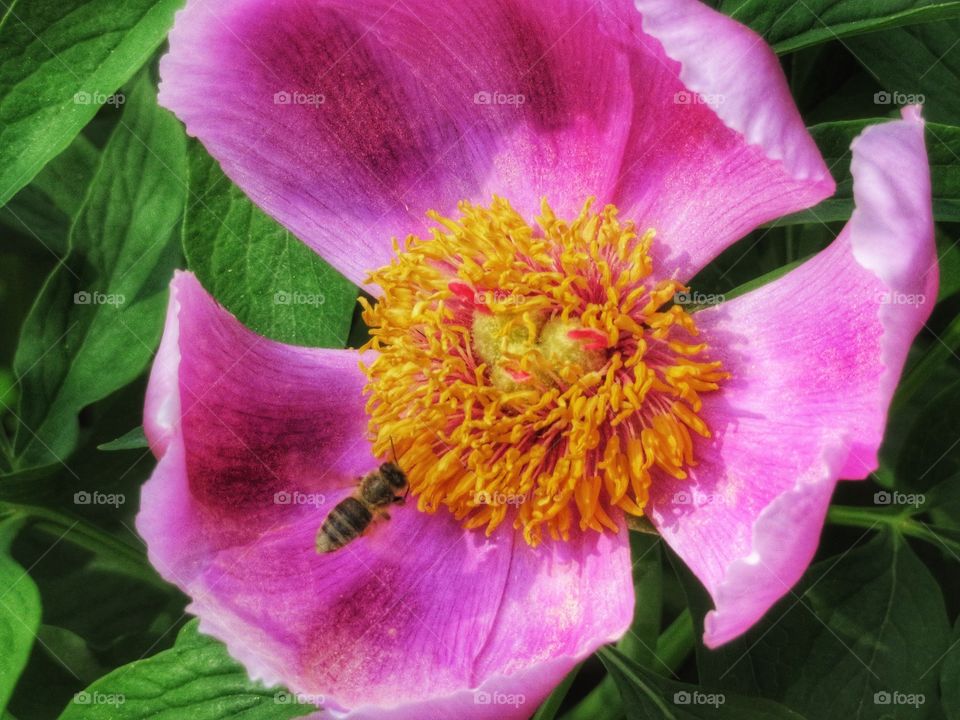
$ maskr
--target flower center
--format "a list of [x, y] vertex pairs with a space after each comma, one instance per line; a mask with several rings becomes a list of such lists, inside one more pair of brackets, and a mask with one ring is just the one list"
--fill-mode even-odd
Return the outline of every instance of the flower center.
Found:
[[695, 459], [691, 431], [707, 438], [711, 434], [700, 416], [700, 393], [714, 391], [728, 375], [705, 357], [706, 345], [692, 341], [698, 333], [692, 316], [672, 300], [687, 288], [674, 279], [655, 279], [649, 251], [655, 232], [638, 235], [632, 223], [620, 223], [613, 205], [593, 213], [591, 199], [572, 223], [557, 218], [545, 201], [535, 227], [530, 225], [504, 200], [496, 197], [489, 208], [461, 202], [457, 221], [429, 213], [439, 225], [428, 239], [409, 237], [392, 263], [369, 276], [384, 292], [375, 306], [361, 300], [377, 358], [366, 368], [370, 428], [378, 456], [394, 451], [423, 512], [445, 506], [469, 528], [486, 526], [488, 534], [509, 517], [531, 545], [539, 544], [545, 526], [554, 539], [567, 539], [573, 522], [582, 529], [617, 530], [613, 508], [642, 516], [654, 468], [682, 480]]

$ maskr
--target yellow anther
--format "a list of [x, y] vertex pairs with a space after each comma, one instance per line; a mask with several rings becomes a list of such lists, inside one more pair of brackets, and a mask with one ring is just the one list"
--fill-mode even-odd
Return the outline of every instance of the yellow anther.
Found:
[[642, 514], [658, 472], [682, 479], [694, 461], [694, 436], [709, 436], [709, 428], [699, 415], [702, 393], [713, 392], [728, 375], [710, 359], [692, 317], [671, 300], [686, 287], [672, 279], [656, 279], [649, 252], [654, 236], [652, 229], [638, 235], [632, 223], [620, 223], [613, 205], [595, 213], [589, 200], [574, 221], [559, 220], [545, 201], [533, 227], [499, 197], [488, 208], [461, 202], [458, 220], [430, 213], [438, 225], [425, 240], [413, 236], [395, 244], [399, 252], [392, 264], [371, 274], [370, 280], [384, 290], [376, 306], [360, 300], [377, 357], [367, 368], [370, 424], [376, 454], [389, 455], [394, 447], [421, 510], [432, 513], [444, 505], [469, 528], [486, 527], [488, 532], [510, 520], [530, 544], [540, 543], [545, 528], [552, 538], [567, 538], [575, 522], [581, 529], [616, 530], [618, 513]]

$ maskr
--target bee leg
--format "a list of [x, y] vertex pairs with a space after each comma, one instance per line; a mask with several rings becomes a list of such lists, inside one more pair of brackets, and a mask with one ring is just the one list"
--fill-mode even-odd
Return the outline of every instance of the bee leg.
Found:
[[402, 496], [396, 496], [393, 501], [394, 504], [398, 505], [402, 505], [405, 503], [406, 499], [406, 495]]
[[388, 512], [384, 511], [381, 511], [381, 517], [385, 520], [390, 520], [391, 517]]

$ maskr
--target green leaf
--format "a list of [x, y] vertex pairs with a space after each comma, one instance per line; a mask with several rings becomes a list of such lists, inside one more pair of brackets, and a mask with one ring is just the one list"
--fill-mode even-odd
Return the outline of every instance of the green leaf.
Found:
[[123, 435], [109, 442], [98, 445], [98, 449], [102, 451], [118, 451], [145, 448], [149, 446], [142, 425], [132, 429]]
[[762, 275], [754, 279], [740, 285], [728, 292], [723, 294], [723, 301], [727, 301], [770, 283], [778, 279], [805, 262], [810, 258], [801, 258]]
[[929, 489], [925, 494], [924, 508], [930, 515], [933, 524], [925, 526], [930, 530], [934, 541], [949, 548], [952, 544], [951, 539], [958, 539], [956, 533], [960, 531], [960, 472]]
[[[651, 532], [630, 532], [633, 588], [635, 602], [632, 622], [627, 632], [617, 644], [617, 649], [630, 659], [658, 673], [668, 673], [673, 671], [658, 654], [658, 645], [663, 607], [663, 583], [660, 535], [651, 527]], [[610, 717], [618, 714], [620, 701], [613, 678], [608, 675], [585, 698], [581, 699], [568, 716], [572, 718], [587, 718]], [[635, 529], [643, 523], [635, 523]]]
[[655, 658], [656, 646], [660, 631], [663, 600], [661, 550], [661, 540], [659, 535], [650, 535], [639, 533], [630, 533], [632, 568], [635, 601], [633, 618], [630, 628], [618, 644], [617, 648], [629, 658], [655, 670], [660, 668]]
[[[0, 5], [0, 181], [0, 205], [4, 205], [21, 188], [31, 181], [46, 163], [63, 151], [123, 82], [129, 79], [161, 43], [172, 23], [173, 13], [183, 0], [59, 0], [55, 2], [4, 0]], [[123, 95], [110, 100], [109, 108], [116, 108]]]
[[752, 720], [803, 720], [800, 715], [774, 702], [765, 699], [745, 697], [699, 687], [666, 679], [635, 663], [614, 648], [604, 647], [597, 653], [620, 690], [627, 720], [741, 720], [746, 717]]
[[957, 401], [960, 396], [960, 365], [953, 360], [960, 349], [960, 316], [956, 318], [931, 341], [924, 350], [913, 354], [894, 396], [888, 419], [888, 430], [881, 452], [881, 463], [894, 469], [899, 488], [925, 492], [960, 470], [960, 451], [950, 433], [931, 432], [931, 428], [952, 427]]
[[[127, 572], [133, 565], [106, 544], [96, 547], [91, 540], [96, 529], [84, 522], [54, 523], [33, 517], [29, 530], [22, 533], [18, 543], [19, 556], [25, 564], [37, 563], [31, 574], [44, 599], [44, 624], [68, 631], [84, 641], [98, 662], [107, 669], [135, 660], [172, 644], [176, 634], [170, 632], [181, 626], [186, 599], [175, 587], [155, 576], [154, 580]], [[122, 542], [139, 543], [131, 526], [116, 539], [99, 530], [101, 537], [119, 549]], [[88, 684], [98, 677], [85, 677], [77, 665], [69, 664], [70, 668]]]
[[40, 623], [41, 608], [40, 597], [36, 587], [26, 571], [10, 557], [9, 552], [11, 543], [20, 526], [20, 521], [8, 520], [0, 523], [0, 710], [5, 709], [21, 673], [29, 657], [34, 638]]
[[[703, 682], [737, 691], [764, 695], [816, 720], [872, 720], [879, 717], [920, 720], [929, 716], [936, 704], [937, 688], [935, 666], [947, 647], [949, 628], [943, 595], [937, 582], [899, 534], [882, 531], [868, 544], [822, 561], [809, 569], [802, 582], [772, 609], [763, 622], [744, 637], [715, 651], [701, 650], [698, 664]], [[693, 614], [702, 622], [702, 605]], [[695, 591], [692, 602], [700, 605]]]
[[[774, 224], [778, 226], [809, 223], [847, 221], [853, 211], [853, 180], [850, 171], [851, 152], [850, 145], [857, 135], [871, 125], [889, 121], [889, 119], [878, 119], [833, 122], [814, 126], [809, 129], [837, 183], [836, 194], [812, 208], [777, 220]], [[934, 216], [937, 221], [960, 223], [960, 127], [928, 122], [926, 137], [931, 173]]]
[[290, 344], [325, 347], [344, 347], [348, 334], [358, 289], [329, 266], [312, 250], [255, 206], [240, 189], [227, 180], [219, 166], [195, 141], [190, 150], [190, 181], [191, 197], [183, 238], [188, 264], [208, 291], [243, 323], [260, 334]]
[[60, 720], [179, 720], [188, 717], [192, 720], [218, 720], [228, 718], [243, 720], [274, 720], [304, 716], [318, 709], [313, 705], [301, 702], [285, 691], [270, 690], [250, 681], [243, 668], [229, 657], [223, 645], [215, 640], [197, 632], [197, 622], [193, 621], [181, 631], [174, 647], [145, 660], [137, 661], [118, 669], [97, 681], [75, 698], [60, 716]]
[[904, 488], [923, 491], [960, 473], [960, 449], [957, 445], [957, 438], [950, 433], [940, 432], [931, 432], [931, 428], [954, 427], [960, 393], [960, 374], [951, 366], [927, 377], [928, 382], [911, 413], [905, 412], [905, 421], [897, 424], [898, 435], [891, 450], [884, 450], [884, 457], [895, 467], [895, 474]]
[[960, 3], [951, 1], [923, 0], [896, 0], [884, 2], [873, 0], [805, 0], [798, 2], [791, 0], [723, 0], [719, 5], [720, 10], [757, 31], [779, 53], [791, 52], [798, 49], [848, 36], [872, 32], [883, 29], [918, 23], [924, 23], [960, 16]]
[[180, 257], [176, 234], [185, 196], [185, 140], [180, 126], [171, 115], [157, 107], [151, 82], [145, 74], [136, 84], [122, 122], [110, 139], [86, 200], [72, 228], [70, 253], [51, 275], [24, 324], [14, 364], [21, 388], [20, 418], [15, 445], [17, 470], [60, 462], [74, 449], [78, 438], [77, 416], [84, 407], [111, 394], [137, 377], [150, 361], [162, 328], [166, 287]]
[[956, 43], [960, 34], [960, 18], [919, 25], [859, 37], [847, 42], [850, 50], [868, 72], [876, 78], [889, 94], [890, 103], [883, 107], [884, 111], [906, 104], [911, 95], [924, 104], [924, 115], [932, 121], [960, 125], [960, 94], [956, 91], [960, 78], [960, 46]]
[[909, 364], [894, 398], [894, 404], [905, 403], [926, 385], [932, 383], [933, 377], [943, 365], [950, 363], [960, 350], [960, 316], [956, 316], [930, 345], [919, 359]]
[[[44, 601], [42, 626], [30, 660], [21, 676], [9, 708], [21, 718], [56, 718], [78, 692], [110, 670], [172, 646], [177, 630], [183, 625], [185, 598], [170, 584], [147, 584], [128, 576], [106, 555], [93, 557], [85, 549], [89, 543], [79, 537], [91, 529], [75, 522], [61, 523], [55, 528], [41, 518], [31, 517], [30, 523], [17, 538], [17, 558], [24, 566], [31, 567], [31, 575]], [[133, 536], [133, 529], [122, 530], [130, 542], [139, 542]]]
[[943, 660], [940, 670], [940, 684], [943, 707], [947, 720], [960, 720], [960, 620], [958, 620], [953, 630], [950, 647]]
[[940, 284], [938, 294], [938, 301], [952, 296], [960, 291], [960, 238], [954, 240], [938, 227], [936, 234], [936, 238], [940, 279]]
[[105, 671], [100, 665], [84, 638], [67, 629], [53, 625], [42, 624], [37, 632], [38, 647], [54, 662], [59, 664], [69, 672], [75, 675], [86, 684], [91, 682], [103, 675]]
[[66, 253], [70, 223], [80, 209], [86, 191], [98, 165], [100, 156], [99, 150], [83, 135], [78, 135], [63, 152], [47, 164], [31, 183], [14, 196], [7, 205], [0, 210], [0, 224], [39, 243], [44, 250], [58, 259]]
[[8, 407], [15, 406], [18, 396], [15, 378], [11, 372], [5, 368], [0, 368], [0, 405]]

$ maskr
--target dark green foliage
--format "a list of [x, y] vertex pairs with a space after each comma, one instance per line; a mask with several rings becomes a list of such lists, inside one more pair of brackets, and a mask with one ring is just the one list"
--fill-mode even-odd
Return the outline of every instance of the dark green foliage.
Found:
[[[359, 290], [252, 203], [156, 100], [156, 60], [181, 0], [0, 0], [0, 336], [0, 517], [0, 720], [287, 719], [314, 711], [281, 688], [262, 688], [183, 612], [189, 600], [155, 573], [134, 528], [140, 487], [154, 466], [141, 425], [146, 377], [161, 336], [169, 282], [175, 268], [190, 268], [216, 299], [257, 333], [282, 342], [315, 347], [360, 346], [370, 338], [356, 308]], [[891, 409], [880, 469], [869, 481], [839, 486], [816, 559], [803, 578], [748, 634], [713, 652], [700, 642], [710, 598], [659, 537], [636, 533], [632, 538], [636, 608], [629, 634], [577, 667], [539, 710], [537, 720], [741, 720], [960, 720], [960, 299], [960, 0], [713, 0], [709, 3], [758, 31], [778, 51], [798, 105], [838, 184], [837, 194], [814, 208], [768, 224], [726, 251], [690, 284], [699, 291], [732, 297], [773, 280], [829, 244], [853, 211], [850, 140], [912, 99], [924, 102], [942, 279], [937, 308], [917, 341]], [[114, 508], [77, 507], [73, 494], [92, 489], [126, 498]], [[914, 507], [876, 507], [872, 497], [880, 489], [923, 496]]]

